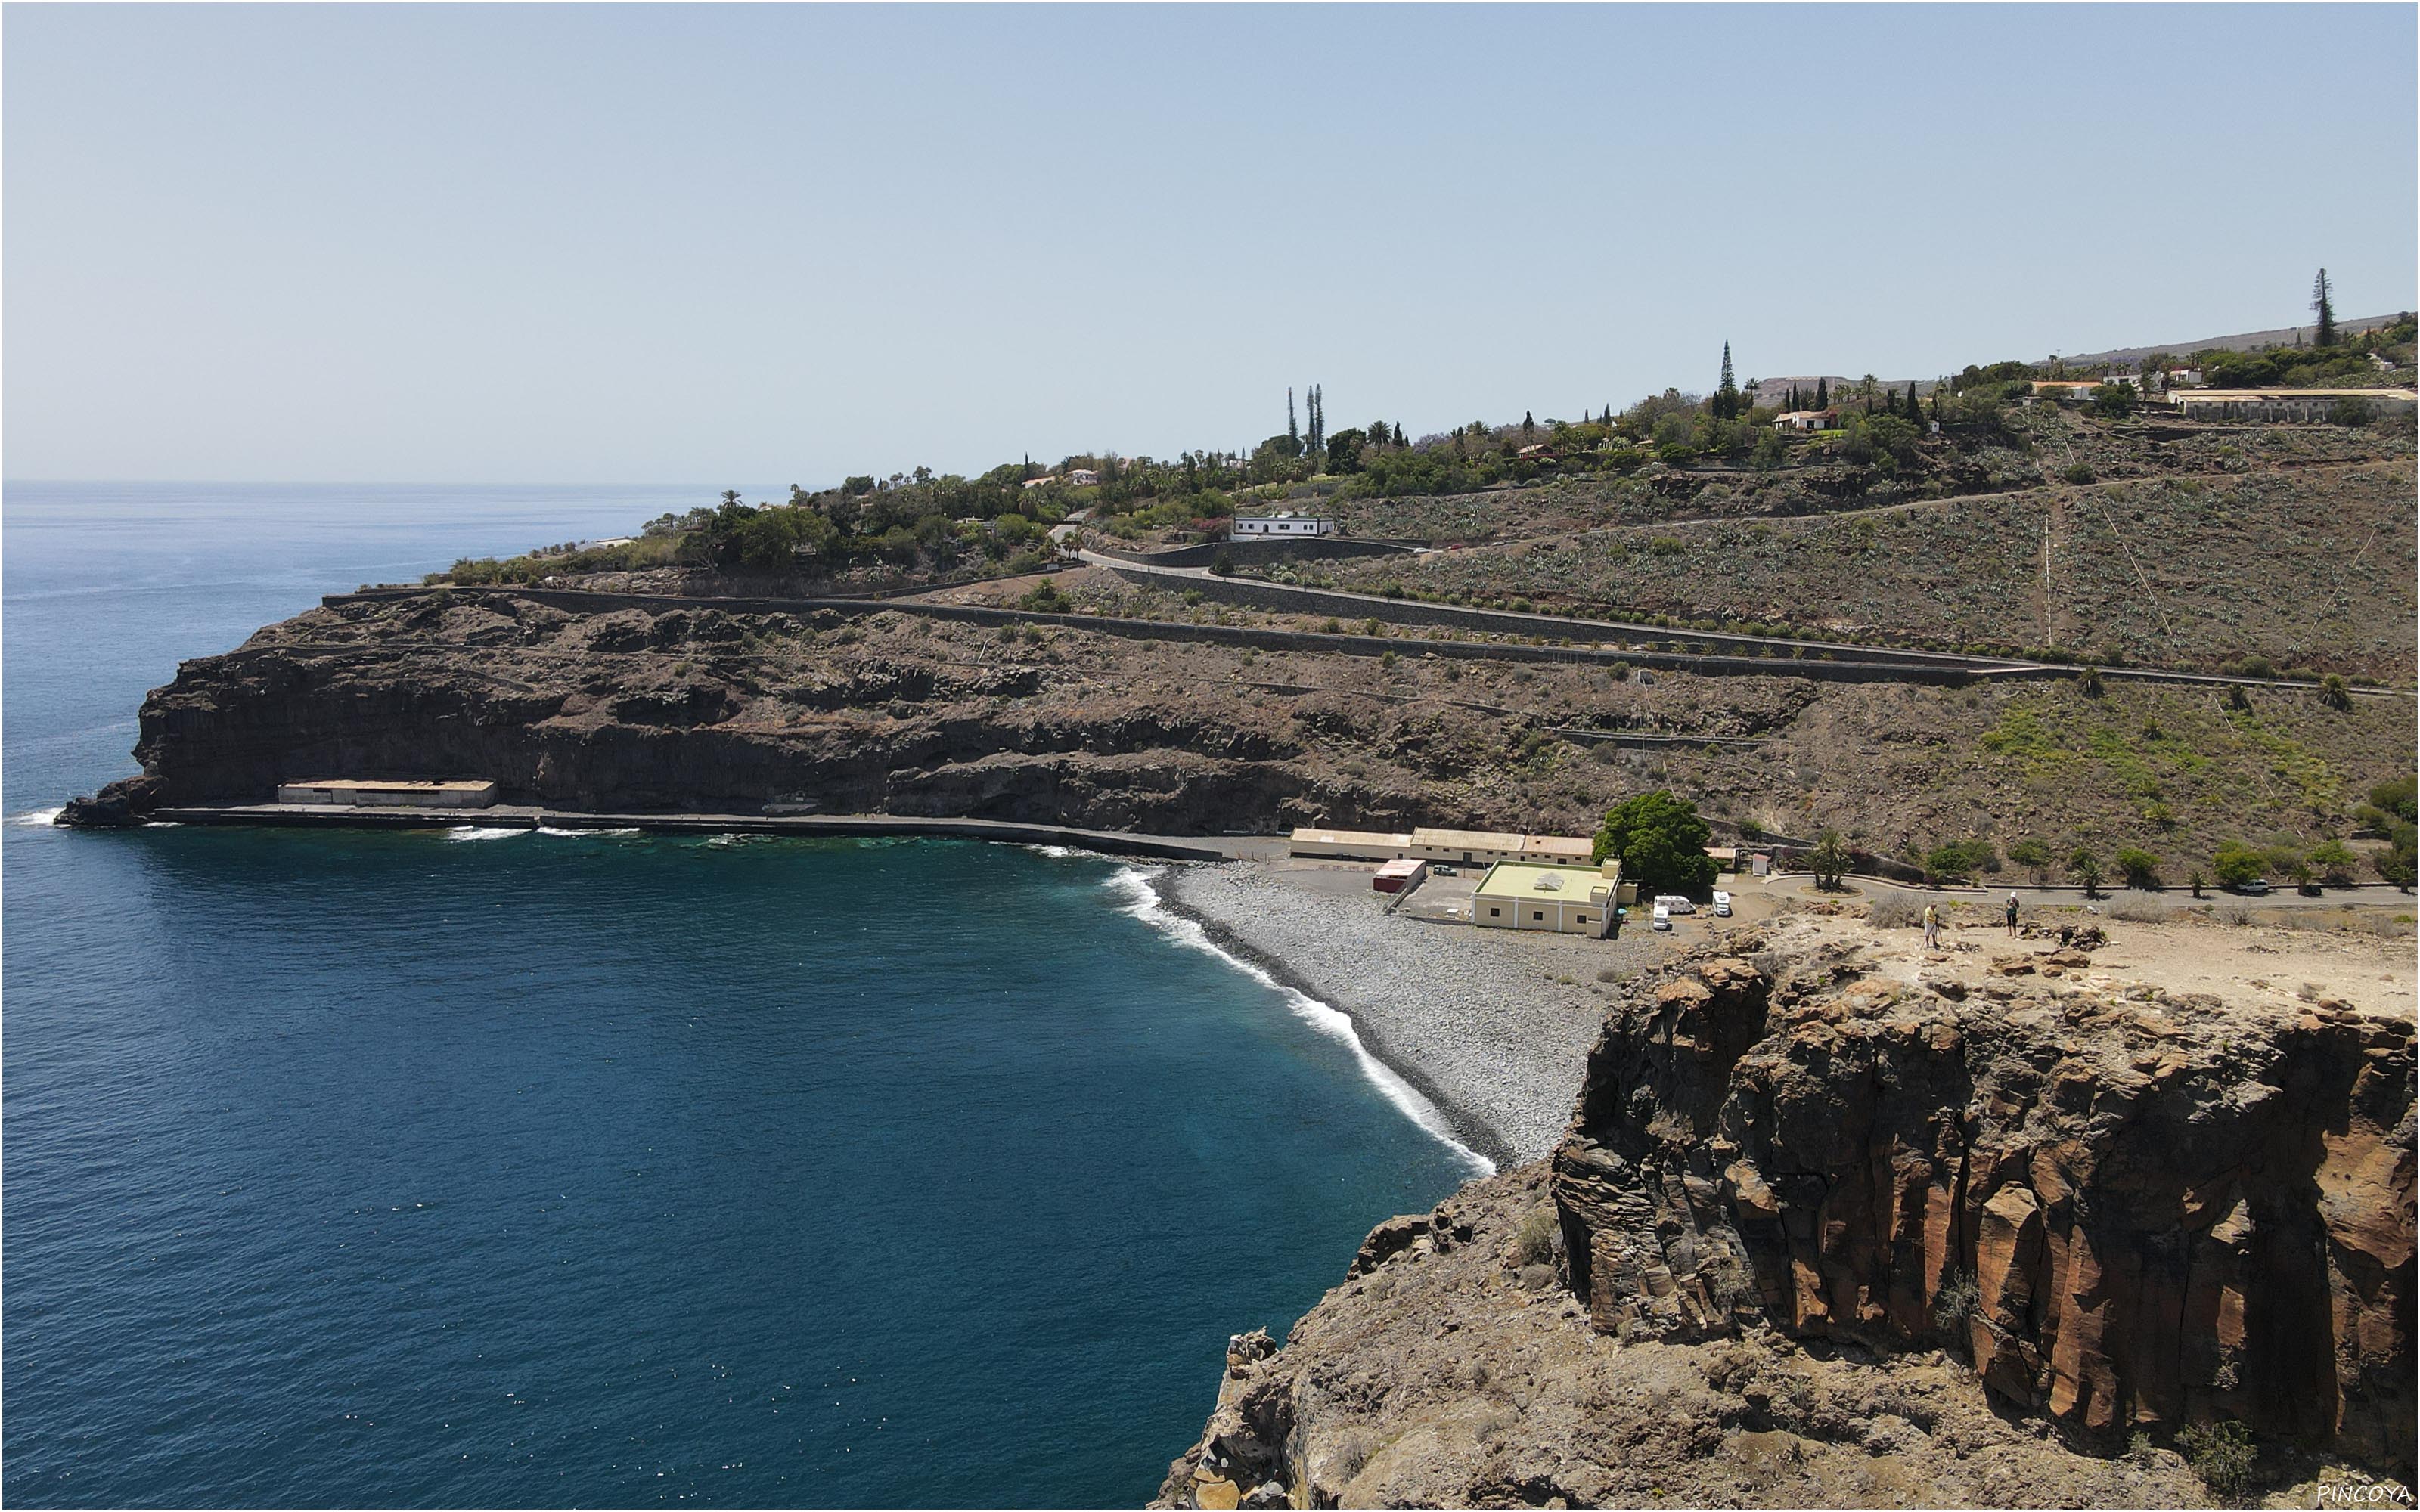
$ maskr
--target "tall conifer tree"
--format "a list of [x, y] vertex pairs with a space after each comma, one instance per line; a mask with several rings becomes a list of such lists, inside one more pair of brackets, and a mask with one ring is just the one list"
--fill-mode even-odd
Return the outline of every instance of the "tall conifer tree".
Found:
[[2330, 347], [2335, 344], [2336, 332], [2332, 299], [2332, 287], [2325, 268], [2320, 268], [2314, 282], [2312, 307], [2316, 314], [2317, 324], [2314, 338], [2314, 346]]

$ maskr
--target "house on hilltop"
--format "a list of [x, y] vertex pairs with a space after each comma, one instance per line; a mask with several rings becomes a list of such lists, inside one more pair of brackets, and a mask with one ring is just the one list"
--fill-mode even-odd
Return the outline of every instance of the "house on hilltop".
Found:
[[1339, 527], [1334, 519], [1323, 517], [1298, 517], [1290, 511], [1280, 511], [1273, 515], [1262, 517], [1239, 516], [1233, 519], [1232, 532], [1233, 536], [1281, 536], [1312, 537], [1339, 534]]
[[1786, 412], [1776, 417], [1773, 423], [1776, 429], [1796, 433], [1807, 433], [1838, 427], [1838, 409], [1827, 409], [1820, 410], [1798, 410]]

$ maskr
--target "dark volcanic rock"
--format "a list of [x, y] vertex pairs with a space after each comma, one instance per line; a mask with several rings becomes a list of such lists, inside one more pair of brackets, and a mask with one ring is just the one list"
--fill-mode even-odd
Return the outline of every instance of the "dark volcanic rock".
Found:
[[1624, 1000], [1593, 1055], [1572, 1131], [1554, 1157], [1554, 1186], [1575, 1288], [1600, 1330], [1626, 1339], [1699, 1340], [1773, 1322], [1797, 1335], [1900, 1350], [1939, 1344], [1970, 1350], [1984, 1380], [2009, 1401], [2099, 1433], [2233, 1417], [2275, 1437], [2325, 1444], [2408, 1472], [2413, 1453], [2413, 1036], [2411, 1025], [2320, 1008], [2269, 1025], [2217, 1011], [2065, 999], [2052, 1008], [1962, 1002], [1807, 964], [1777, 982], [1744, 961], [1704, 960]]
[[2137, 1002], [2066, 982], [2010, 984], [2010, 997], [1956, 1000], [1901, 976], [1851, 928], [1810, 918], [1776, 922], [1626, 987], [1606, 1021], [1568, 1135], [1549, 1161], [1469, 1184], [1431, 1213], [1388, 1219], [1278, 1351], [1231, 1349], [1209, 1431], [1171, 1467], [1160, 1505], [1230, 1507], [1276, 1479], [1296, 1505], [2199, 1505], [2210, 1493], [2165, 1443], [2189, 1424], [2240, 1420], [2272, 1443], [2261, 1462], [2300, 1479], [2412, 1473], [2413, 1026], [2324, 1006], [2279, 1012], [2198, 997]]

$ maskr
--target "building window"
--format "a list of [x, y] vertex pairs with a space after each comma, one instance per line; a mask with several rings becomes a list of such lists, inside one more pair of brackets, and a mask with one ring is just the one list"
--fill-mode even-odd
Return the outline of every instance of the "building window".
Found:
[[1543, 912], [1533, 911], [1533, 921], [1543, 921]]
[[1500, 917], [1500, 908], [1491, 907], [1490, 912], [1491, 918]]

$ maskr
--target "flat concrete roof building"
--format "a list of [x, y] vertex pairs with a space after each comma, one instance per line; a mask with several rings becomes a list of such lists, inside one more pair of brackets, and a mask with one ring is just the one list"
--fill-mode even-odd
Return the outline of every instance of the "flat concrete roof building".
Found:
[[494, 804], [498, 785], [491, 780], [344, 779], [323, 779], [280, 784], [277, 795], [279, 803], [384, 808], [479, 809]]
[[2339, 402], [2350, 401], [2366, 408], [2369, 418], [2412, 413], [2420, 394], [2411, 390], [2306, 389], [2257, 390], [2201, 389], [2173, 393], [2172, 404], [2184, 418], [2204, 420], [2325, 421], [2333, 418]]
[[1473, 864], [1519, 859], [1523, 854], [1524, 837], [1518, 834], [1451, 829], [1420, 825], [1411, 833], [1409, 852], [1425, 859], [1459, 864]]
[[1592, 866], [1593, 862], [1594, 838], [1530, 834], [1524, 837], [1522, 855], [1523, 860], [1562, 865]]
[[1471, 915], [1474, 925], [1573, 933], [1602, 937], [1610, 933], [1621, 888], [1619, 861], [1607, 861], [1602, 868], [1572, 867], [1500, 862], [1493, 865], [1473, 893]]
[[1288, 854], [1302, 857], [1390, 861], [1407, 853], [1413, 841], [1409, 834], [1297, 827], [1291, 832]]

